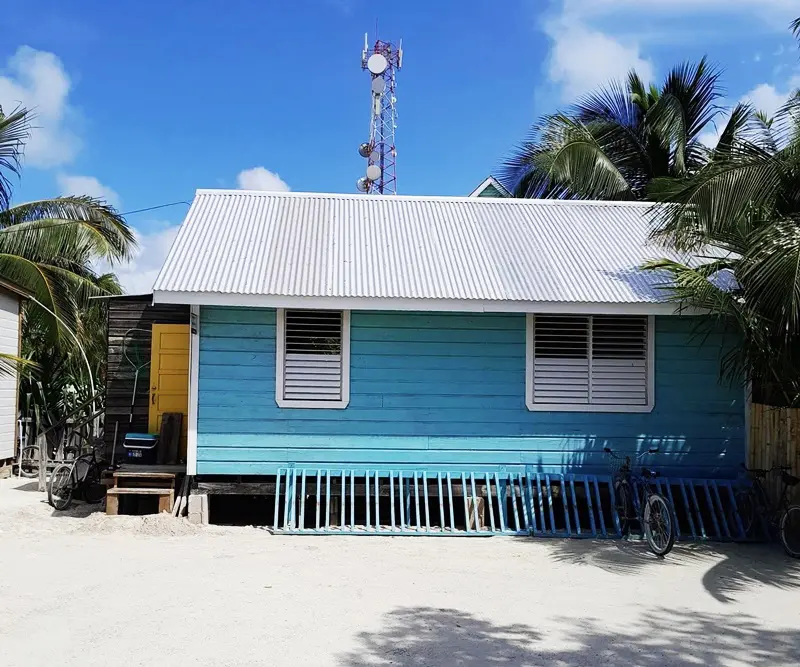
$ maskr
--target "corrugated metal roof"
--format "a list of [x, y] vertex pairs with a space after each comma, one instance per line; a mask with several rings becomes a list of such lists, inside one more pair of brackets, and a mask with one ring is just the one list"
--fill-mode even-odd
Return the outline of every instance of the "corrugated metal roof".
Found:
[[639, 268], [648, 259], [679, 256], [648, 244], [650, 228], [647, 204], [506, 199], [391, 196], [211, 190], [199, 190], [154, 286], [155, 300], [206, 303], [201, 296], [230, 295], [226, 303], [277, 305], [267, 297], [316, 297], [324, 299], [443, 300], [463, 302], [525, 302], [611, 304], [654, 304], [666, 302], [663, 279]]

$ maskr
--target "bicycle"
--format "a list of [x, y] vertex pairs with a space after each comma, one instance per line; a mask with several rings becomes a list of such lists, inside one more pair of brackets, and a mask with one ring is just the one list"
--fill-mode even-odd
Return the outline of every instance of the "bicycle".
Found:
[[[665, 557], [672, 549], [675, 542], [675, 529], [673, 521], [673, 511], [669, 502], [662, 496], [653, 490], [652, 479], [658, 476], [657, 472], [644, 467], [639, 474], [633, 472], [631, 457], [618, 455], [606, 446], [603, 451], [609, 456], [613, 475], [613, 488], [615, 496], [615, 507], [620, 523], [620, 528], [623, 535], [630, 534], [631, 524], [636, 521], [643, 532], [650, 549], [657, 557]], [[635, 456], [636, 461], [648, 454], [656, 454], [659, 448], [652, 448]]]
[[[791, 490], [800, 483], [800, 478], [790, 475], [790, 466], [774, 466], [769, 469], [749, 469], [742, 463], [742, 468], [751, 481], [749, 486], [736, 491], [734, 498], [745, 535], [751, 538], [757, 521], [764, 528], [769, 539], [779, 539], [788, 555], [794, 558], [800, 558], [800, 505], [790, 505]], [[764, 486], [767, 476], [775, 473], [779, 473], [782, 488], [777, 502], [773, 501]]]
[[105, 497], [105, 488], [101, 483], [101, 469], [100, 462], [97, 457], [97, 450], [102, 447], [102, 443], [94, 443], [90, 452], [79, 455], [74, 461], [57, 465], [51, 475], [48, 488], [48, 501], [55, 510], [62, 511], [68, 509], [77, 493], [88, 503], [98, 503]]

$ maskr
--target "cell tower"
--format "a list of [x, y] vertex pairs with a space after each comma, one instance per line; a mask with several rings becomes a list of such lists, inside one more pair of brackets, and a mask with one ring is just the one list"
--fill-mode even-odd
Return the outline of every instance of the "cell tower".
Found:
[[362, 192], [384, 194], [396, 194], [396, 160], [395, 131], [397, 126], [396, 99], [396, 74], [402, 65], [402, 41], [397, 45], [377, 39], [371, 49], [368, 44], [368, 37], [365, 33], [364, 48], [362, 54], [362, 70], [369, 72], [371, 79], [371, 112], [369, 140], [360, 145], [358, 154], [367, 159], [366, 175], [357, 180], [357, 189]]

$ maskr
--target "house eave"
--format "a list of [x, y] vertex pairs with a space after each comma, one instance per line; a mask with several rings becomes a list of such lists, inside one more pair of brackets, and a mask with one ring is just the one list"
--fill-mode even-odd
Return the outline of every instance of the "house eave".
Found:
[[[448, 312], [509, 313], [617, 314], [624, 315], [677, 315], [677, 305], [672, 302], [646, 302], [612, 303], [521, 301], [498, 300], [366, 297], [308, 296], [292, 296], [183, 291], [179, 292], [155, 290], [153, 296], [153, 303], [216, 306], [267, 308], [296, 308], [319, 309]], [[681, 314], [699, 314], [684, 309]]]

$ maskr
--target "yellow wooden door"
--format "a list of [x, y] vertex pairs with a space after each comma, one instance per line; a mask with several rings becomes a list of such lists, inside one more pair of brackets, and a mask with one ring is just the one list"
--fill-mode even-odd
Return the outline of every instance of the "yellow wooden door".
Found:
[[185, 457], [186, 437], [188, 410], [189, 357], [190, 341], [190, 326], [181, 324], [153, 324], [150, 373], [150, 399], [148, 429], [150, 433], [159, 433], [163, 413], [178, 412], [183, 414], [183, 432], [181, 440], [181, 458]]

